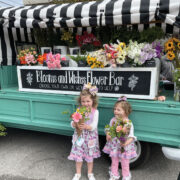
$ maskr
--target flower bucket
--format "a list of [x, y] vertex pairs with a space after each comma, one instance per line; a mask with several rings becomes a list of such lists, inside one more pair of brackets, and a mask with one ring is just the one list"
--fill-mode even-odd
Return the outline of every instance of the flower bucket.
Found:
[[50, 47], [41, 47], [41, 54], [48, 53], [52, 52], [52, 48]]
[[72, 48], [69, 47], [70, 56], [71, 55], [76, 55], [80, 54], [80, 47], [76, 46], [78, 47], [70, 47]]
[[57, 53], [64, 55], [67, 55], [67, 46], [54, 46], [53, 48], [54, 54], [58, 54]]

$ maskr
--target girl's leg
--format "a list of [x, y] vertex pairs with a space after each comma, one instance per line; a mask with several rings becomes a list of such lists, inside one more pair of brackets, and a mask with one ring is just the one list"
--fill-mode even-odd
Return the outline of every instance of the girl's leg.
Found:
[[121, 158], [121, 162], [122, 172], [123, 177], [128, 177], [130, 174], [129, 163], [129, 159], [127, 159]]
[[76, 172], [77, 174], [81, 174], [81, 170], [83, 162], [76, 162]]
[[93, 170], [93, 162], [87, 162], [88, 170], [88, 174], [92, 174]]
[[112, 162], [111, 163], [111, 172], [113, 175], [114, 176], [119, 177], [119, 171], [118, 173], [119, 165], [119, 158], [117, 157], [111, 157]]

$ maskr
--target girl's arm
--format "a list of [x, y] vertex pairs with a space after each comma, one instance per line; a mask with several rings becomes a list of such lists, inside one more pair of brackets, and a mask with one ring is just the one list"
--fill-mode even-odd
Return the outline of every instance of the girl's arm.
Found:
[[134, 134], [134, 128], [132, 123], [130, 130], [130, 132], [126, 141], [123, 145], [122, 143], [122, 146], [126, 146], [133, 142], [134, 141], [138, 140], [137, 139], [136, 135], [135, 137]]
[[77, 125], [73, 122], [75, 121], [71, 121], [71, 127], [74, 129], [76, 126]]
[[136, 135], [135, 137], [134, 134], [134, 127], [132, 123], [131, 125], [130, 132], [128, 136], [128, 138], [133, 138], [134, 141], [138, 140], [137, 139]]
[[90, 125], [86, 125], [86, 129], [90, 131], [95, 131], [93, 130], [97, 129], [99, 117], [99, 112], [100, 111], [96, 110], [95, 111], [92, 124]]

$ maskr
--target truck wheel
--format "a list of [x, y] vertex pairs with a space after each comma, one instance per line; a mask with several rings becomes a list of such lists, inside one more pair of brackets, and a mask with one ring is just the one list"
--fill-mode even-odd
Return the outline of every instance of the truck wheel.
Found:
[[131, 168], [135, 168], [146, 163], [150, 156], [150, 147], [149, 143], [140, 141], [136, 141], [135, 144], [135, 148], [137, 153], [137, 157], [130, 160], [130, 166]]

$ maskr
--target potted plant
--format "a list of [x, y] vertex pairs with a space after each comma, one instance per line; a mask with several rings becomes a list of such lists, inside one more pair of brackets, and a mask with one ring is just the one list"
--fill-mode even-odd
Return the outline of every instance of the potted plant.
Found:
[[76, 55], [80, 54], [80, 47], [78, 46], [77, 45], [75, 37], [75, 34], [71, 31], [64, 30], [61, 37], [61, 40], [66, 42], [69, 47], [69, 51], [70, 55]]

